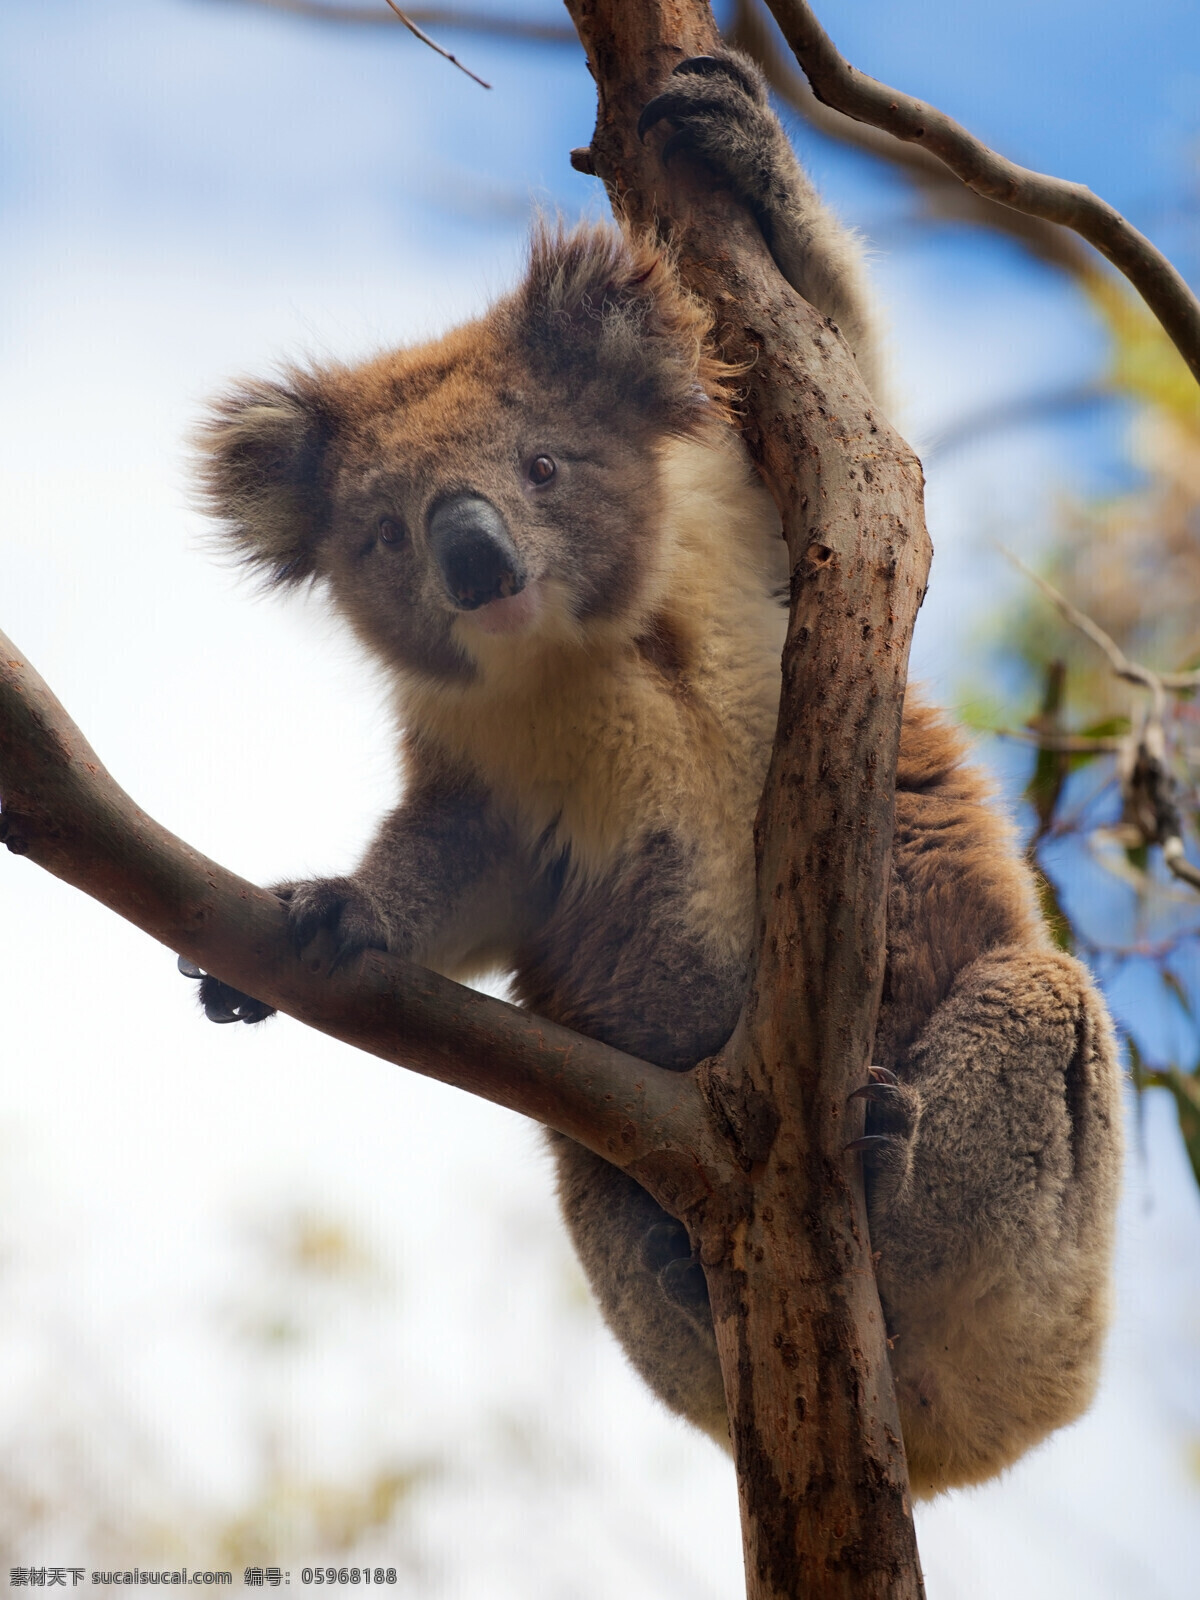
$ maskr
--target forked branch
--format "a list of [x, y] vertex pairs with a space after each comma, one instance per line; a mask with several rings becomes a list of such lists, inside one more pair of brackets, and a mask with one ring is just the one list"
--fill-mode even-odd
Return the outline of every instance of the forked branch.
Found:
[[1097, 249], [1133, 283], [1200, 382], [1200, 304], [1174, 266], [1113, 207], [1083, 186], [1041, 174], [1003, 158], [938, 109], [859, 72], [844, 60], [804, 0], [768, 0], [769, 6], [819, 100], [857, 120], [882, 129], [933, 153], [973, 191], [1008, 207], [1069, 227]]

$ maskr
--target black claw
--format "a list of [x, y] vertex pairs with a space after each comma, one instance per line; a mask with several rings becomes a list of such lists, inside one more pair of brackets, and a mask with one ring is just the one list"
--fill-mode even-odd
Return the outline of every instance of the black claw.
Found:
[[7, 836], [11, 823], [11, 817], [4, 814], [0, 813], [0, 842], [4, 842]]
[[761, 95], [761, 88], [752, 67], [735, 56], [726, 54], [721, 56], [703, 55], [687, 58], [675, 68], [672, 75], [723, 76], [737, 84], [750, 97], [757, 100]]
[[894, 1085], [900, 1083], [896, 1073], [890, 1069], [882, 1066], [872, 1065], [869, 1069], [869, 1075], [874, 1082]]
[[903, 1100], [903, 1092], [898, 1086], [884, 1082], [873, 1082], [855, 1090], [848, 1096], [848, 1100], [859, 1099], [894, 1105]]
[[852, 1141], [843, 1147], [843, 1153], [854, 1151], [871, 1152], [880, 1150], [886, 1146], [891, 1146], [901, 1142], [891, 1136], [871, 1134], [863, 1136]]
[[217, 1000], [212, 1000], [205, 1003], [204, 1009], [206, 1018], [211, 1022], [219, 1024], [227, 1024], [236, 1022], [240, 1020], [237, 1014], [227, 1003]]
[[660, 121], [668, 115], [674, 98], [668, 93], [663, 93], [651, 100], [643, 109], [639, 117], [636, 130], [639, 140], [644, 141], [647, 133]]
[[689, 74], [706, 75], [728, 70], [721, 60], [711, 55], [700, 55], [686, 59], [678, 64], [673, 70], [672, 76]]
[[185, 977], [194, 980], [200, 980], [206, 976], [205, 972], [194, 963], [181, 954], [177, 959], [177, 969]]

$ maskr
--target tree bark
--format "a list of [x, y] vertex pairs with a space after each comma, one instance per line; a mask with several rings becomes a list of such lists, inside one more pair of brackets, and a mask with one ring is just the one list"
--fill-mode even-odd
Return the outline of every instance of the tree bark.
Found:
[[635, 133], [638, 114], [680, 60], [720, 46], [710, 13], [698, 0], [566, 0], [588, 54], [600, 101], [590, 157], [620, 216], [671, 237], [687, 285], [713, 307], [724, 356], [747, 366], [744, 434], [781, 509], [792, 562], [792, 602], [777, 739], [757, 826], [758, 914], [756, 970], [742, 1019], [723, 1055], [704, 1070], [723, 1103], [739, 1108], [749, 1186], [744, 1210], [703, 1202], [688, 1215], [710, 1283], [738, 1468], [749, 1600], [782, 1600], [795, 1595], [909, 1597], [922, 1593], [901, 1437], [871, 1259], [861, 1175], [843, 1148], [856, 1133], [846, 1096], [866, 1080], [882, 982], [896, 759], [910, 638], [929, 569], [919, 462], [878, 413], [840, 336], [780, 278], [756, 229], [731, 196], [713, 192], [711, 175], [658, 159], [662, 135], [641, 146]]

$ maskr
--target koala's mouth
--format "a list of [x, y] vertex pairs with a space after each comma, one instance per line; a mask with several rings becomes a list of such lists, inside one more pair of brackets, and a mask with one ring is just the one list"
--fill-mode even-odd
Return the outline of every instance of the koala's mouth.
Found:
[[541, 583], [533, 579], [515, 594], [499, 597], [460, 614], [461, 620], [489, 635], [509, 635], [525, 632], [537, 622], [543, 609], [543, 595]]

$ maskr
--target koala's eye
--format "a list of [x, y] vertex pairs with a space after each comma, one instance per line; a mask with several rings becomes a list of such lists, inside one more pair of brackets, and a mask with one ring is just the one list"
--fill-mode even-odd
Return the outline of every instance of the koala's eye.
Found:
[[390, 545], [397, 545], [403, 542], [405, 535], [405, 530], [402, 522], [392, 517], [384, 516], [379, 518], [377, 526], [379, 539], [384, 543]]
[[540, 486], [548, 483], [556, 476], [557, 466], [553, 459], [545, 455], [539, 455], [533, 459], [528, 470], [528, 477], [531, 483]]

